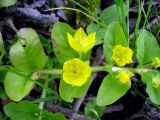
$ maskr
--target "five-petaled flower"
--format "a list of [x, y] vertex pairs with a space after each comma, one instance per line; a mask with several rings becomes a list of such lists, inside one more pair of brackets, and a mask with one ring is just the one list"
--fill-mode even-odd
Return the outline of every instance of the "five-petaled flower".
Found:
[[69, 33], [67, 33], [68, 40], [69, 44], [75, 51], [80, 52], [87, 52], [91, 49], [92, 49], [95, 44], [96, 40], [95, 41], [96, 33], [97, 32], [91, 33], [87, 36], [83, 29], [84, 28], [79, 28], [76, 32], [74, 36], [74, 37]]
[[89, 63], [84, 62], [81, 60], [77, 58], [75, 58], [70, 60], [69, 60], [64, 63], [63, 68], [63, 80], [68, 84], [70, 84], [74, 86], [82, 86], [87, 80], [90, 77], [91, 73], [91, 69], [89, 65], [87, 64]]
[[130, 80], [130, 76], [131, 78], [134, 74], [132, 72], [125, 70], [124, 71], [120, 71], [118, 75], [118, 78], [121, 83], [125, 84], [129, 82]]
[[124, 66], [129, 63], [130, 63], [134, 62], [132, 60], [133, 51], [128, 47], [124, 47], [121, 45], [116, 45], [113, 50], [113, 52], [112, 57], [114, 61], [115, 61], [118, 66]]

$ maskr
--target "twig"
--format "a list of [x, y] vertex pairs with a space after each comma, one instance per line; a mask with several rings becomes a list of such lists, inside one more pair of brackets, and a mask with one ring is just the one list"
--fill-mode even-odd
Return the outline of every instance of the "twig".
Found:
[[13, 25], [13, 21], [10, 19], [8, 18], [4, 21], [6, 21], [6, 25], [12, 29], [16, 34], [18, 31], [14, 24]]
[[[73, 115], [74, 113], [75, 115], [74, 111], [73, 111], [69, 109], [58, 106], [51, 104], [53, 105], [49, 104], [45, 104], [45, 107], [49, 110], [53, 112], [60, 112], [67, 116], [67, 117], [71, 118]], [[82, 114], [77, 114], [74, 116], [74, 120], [90, 120], [92, 119], [86, 116], [80, 115]]]
[[[156, 18], [148, 24], [147, 24], [145, 28], [148, 29], [149, 29], [157, 23], [160, 22], [160, 16], [159, 16]], [[134, 35], [134, 31], [131, 35], [130, 33], [129, 39], [133, 39]], [[139, 33], [143, 30], [141, 29], [137, 32]]]
[[27, 19], [29, 19], [34, 22], [38, 24], [47, 25], [49, 25], [58, 21], [60, 20], [58, 19], [60, 18], [56, 17], [56, 15], [52, 13], [53, 14], [42, 14], [37, 10], [30, 7], [26, 7], [22, 8], [20, 7], [14, 6], [12, 7], [8, 7], [8, 9], [6, 9], [2, 12], [9, 14], [12, 14], [17, 17], [23, 17]]

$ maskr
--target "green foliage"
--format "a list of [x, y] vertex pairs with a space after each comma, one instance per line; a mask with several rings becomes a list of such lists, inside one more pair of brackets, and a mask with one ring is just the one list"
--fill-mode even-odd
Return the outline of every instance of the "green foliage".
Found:
[[41, 115], [42, 117], [42, 119], [40, 120], [67, 120], [62, 114], [58, 113], [53, 114], [53, 113], [46, 111], [42, 112], [42, 116], [40, 113], [40, 109], [37, 107], [39, 106], [29, 101], [22, 101], [18, 103], [10, 103], [4, 107], [4, 110], [7, 116], [11, 118], [13, 120], [39, 120], [41, 119], [39, 119]]
[[20, 120], [18, 119], [25, 120], [38, 120], [38, 118], [40, 114], [40, 110], [37, 105], [33, 104], [32, 102], [26, 101], [22, 101], [18, 103], [10, 103], [4, 107], [4, 110], [7, 116], [8, 116], [13, 120]]
[[4, 82], [5, 77], [8, 71], [11, 67], [9, 66], [0, 66], [0, 82]]
[[80, 98], [86, 91], [89, 86], [90, 86], [91, 82], [91, 78], [89, 78], [86, 83], [79, 87], [71, 85], [70, 85], [66, 83], [62, 80], [61, 79], [60, 84], [59, 91], [60, 95], [62, 98], [63, 99], [68, 102], [73, 102], [74, 98]]
[[4, 90], [2, 89], [0, 89], [0, 98], [2, 99], [6, 99], [7, 97], [7, 96]]
[[[122, 22], [122, 11], [120, 7], [115, 4], [113, 5], [108, 7], [102, 11], [101, 18], [104, 23], [106, 24], [104, 25], [108, 25], [107, 26], [113, 22], [116, 21], [120, 23]], [[125, 5], [125, 9], [124, 12], [125, 18], [127, 16], [129, 11]]]
[[93, 100], [89, 101], [86, 105], [84, 111], [86, 113], [84, 114], [94, 119], [95, 120], [96, 119], [100, 119], [102, 115], [103, 115], [105, 111], [105, 107], [101, 106], [99, 106], [96, 104], [96, 100]]
[[17, 43], [13, 45], [10, 49], [10, 57], [12, 64], [16, 67], [7, 73], [6, 71], [2, 70], [5, 76], [6, 75], [4, 83], [4, 85], [6, 93], [10, 98], [11, 99], [15, 101], [19, 101], [29, 94], [29, 93], [32, 89], [34, 85], [34, 83], [31, 79], [31, 76], [33, 72], [37, 72], [35, 71], [44, 68], [48, 59], [48, 58], [45, 54], [42, 46], [39, 39], [37, 34], [33, 29], [29, 28], [22, 28], [24, 29], [20, 29], [18, 33], [17, 32], [18, 39]]
[[5, 7], [7, 7], [15, 4], [17, 0], [0, 0], [0, 8]]
[[[95, 119], [99, 119], [104, 114], [105, 110], [103, 106], [112, 104], [125, 95], [127, 91], [131, 88], [131, 82], [130, 77], [134, 75], [133, 73], [140, 73], [142, 80], [146, 85], [146, 92], [148, 93], [150, 102], [160, 106], [160, 100], [159, 96], [160, 92], [160, 73], [157, 69], [160, 65], [160, 48], [154, 36], [149, 32], [143, 29], [138, 37], [138, 30], [141, 17], [141, 11], [140, 0], [139, 3], [139, 12], [137, 24], [135, 30], [135, 39], [137, 40], [131, 42], [133, 45], [134, 51], [129, 48], [130, 43], [128, 38], [129, 33], [126, 20], [129, 10], [129, 1], [127, 0], [127, 7], [122, 0], [115, 0], [116, 4], [108, 7], [100, 13], [98, 6], [100, 4], [100, 0], [94, 0], [84, 1], [84, 0], [77, 2], [74, 0], [70, 0], [81, 8], [80, 9], [63, 7], [66, 9], [73, 10], [79, 12], [77, 15], [82, 13], [88, 17], [89, 21], [94, 20], [87, 26], [87, 33], [91, 33], [96, 32], [96, 45], [103, 43], [103, 53], [107, 64], [102, 66], [89, 66], [89, 74], [86, 79], [83, 75], [85, 72], [80, 71], [80, 69], [84, 70], [86, 69], [82, 64], [78, 65], [78, 63], [70, 64], [66, 68], [65, 66], [66, 61], [76, 58], [81, 60], [83, 62], [93, 63], [95, 65], [94, 61], [90, 61], [92, 49], [95, 44], [95, 36], [88, 35], [88, 38], [82, 30], [77, 35], [75, 30], [67, 24], [61, 22], [57, 22], [54, 24], [51, 32], [52, 46], [50, 45], [49, 40], [41, 35], [37, 35], [36, 31], [31, 28], [22, 28], [17, 33], [18, 40], [15, 42], [11, 41], [12, 46], [9, 50], [9, 58], [7, 55], [8, 45], [5, 50], [1, 32], [0, 33], [0, 81], [4, 86], [5, 92], [2, 88], [0, 91], [0, 98], [5, 99], [7, 95], [12, 101], [20, 101], [19, 103], [11, 103], [5, 106], [4, 110], [7, 116], [12, 120], [67, 120], [61, 113], [52, 113], [47, 111], [43, 111], [43, 106], [45, 101], [54, 100], [59, 98], [57, 91], [52, 90], [49, 88], [50, 84], [49, 80], [60, 79], [59, 92], [61, 99], [67, 102], [73, 102], [75, 98], [79, 98], [88, 90], [91, 83], [92, 83], [92, 79], [90, 75], [90, 71], [94, 72], [105, 71], [109, 73], [103, 80], [98, 91], [96, 100], [91, 101], [86, 104], [84, 111], [86, 115]], [[41, 104], [39, 106], [28, 101], [22, 101], [21, 100], [26, 96], [27, 96], [34, 87], [35, 83], [43, 88], [42, 96], [34, 101]], [[125, 63], [134, 63], [135, 57], [137, 57], [140, 66], [133, 68], [129, 68], [124, 64], [120, 64], [116, 61], [125, 61], [125, 59], [130, 59]], [[0, 0], [0, 8], [9, 6], [14, 4], [17, 0]], [[83, 81], [83, 77], [85, 82], [76, 86], [73, 86], [73, 80], [77, 80]], [[68, 77], [68, 85], [63, 79], [65, 71], [69, 71], [66, 76]], [[1, 60], [6, 59], [10, 59], [7, 65], [13, 64], [12, 66], [1, 65], [6, 62]], [[67, 34], [69, 33], [72, 44], [69, 44]], [[147, 12], [147, 16], [144, 23], [146, 23], [149, 12]], [[118, 66], [113, 66], [115, 60], [116, 62]], [[49, 96], [48, 92], [56, 96]], [[145, 66], [150, 67], [150, 69], [146, 69]], [[81, 27], [85, 20], [81, 22]], [[42, 84], [44, 79], [45, 80], [44, 85]], [[74, 36], [75, 34], [74, 40], [71, 36]], [[52, 85], [58, 81], [54, 81]], [[79, 9], [85, 10], [83, 12]], [[75, 79], [71, 76], [74, 75]], [[137, 47], [134, 47], [135, 43]], [[114, 56], [112, 59], [112, 53]], [[39, 79], [41, 81], [35, 81]], [[91, 59], [93, 60], [95, 56]], [[44, 46], [45, 52], [43, 49]], [[76, 18], [78, 22], [78, 18]]]
[[78, 56], [76, 52], [69, 46], [67, 35], [67, 32], [71, 34], [72, 35], [76, 34], [75, 33], [75, 30], [73, 29], [67, 24], [59, 22], [58, 22], [54, 24], [51, 35], [52, 39], [53, 41], [54, 39], [55, 44], [55, 48], [53, 49], [56, 56], [60, 63], [63, 63], [68, 60], [74, 58]]
[[87, 28], [87, 33], [97, 32], [96, 33], [96, 45], [100, 44], [102, 41], [102, 40], [104, 37], [106, 29], [102, 27], [101, 27], [96, 24], [92, 22], [92, 23], [89, 24]]
[[149, 97], [154, 104], [158, 104], [159, 106], [160, 102], [160, 96], [159, 98], [160, 91], [160, 87], [159, 86], [155, 87], [153, 83], [153, 80], [154, 78], [158, 80], [156, 81], [159, 81], [158, 83], [160, 84], [160, 72], [156, 71], [158, 72], [152, 71], [147, 71], [149, 72], [141, 73], [142, 79], [142, 80], [146, 85], [146, 92], [148, 93]]
[[9, 71], [6, 76], [5, 78], [4, 85], [6, 93], [10, 99], [14, 100], [15, 101], [19, 101], [27, 95], [28, 95], [32, 88], [33, 88], [34, 84], [34, 82], [30, 80], [30, 76], [29, 78], [28, 74], [25, 73], [17, 70], [14, 70], [14, 73], [13, 71]]
[[6, 52], [5, 52], [3, 40], [1, 32], [0, 33], [0, 64], [1, 64], [3, 56], [4, 56]]
[[97, 97], [97, 103], [99, 106], [103, 106], [112, 104], [113, 103], [123, 96], [130, 88], [131, 87], [131, 83], [129, 80], [129, 83], [125, 84], [121, 83], [117, 77], [118, 76], [118, 72], [115, 72], [111, 73], [104, 78], [102, 83], [99, 89]]
[[144, 65], [151, 63], [153, 58], [156, 57], [160, 57], [160, 49], [158, 44], [156, 40], [153, 35], [149, 32], [145, 30], [143, 30], [140, 34], [137, 40], [136, 46], [137, 50], [137, 51], [136, 55], [139, 63], [139, 66], [142, 67]]
[[42, 69], [45, 65], [47, 61], [48, 57], [45, 55], [44, 51], [37, 34], [33, 29], [29, 28], [23, 28], [22, 30], [21, 28], [17, 34], [18, 35], [18, 39], [17, 43], [12, 46], [10, 50], [10, 58], [14, 66], [18, 69], [22, 71], [31, 72], [36, 71], [34, 70]]
[[45, 110], [42, 114], [42, 120], [67, 120], [64, 116], [63, 114], [59, 113], [54, 113], [54, 114], [50, 112], [46, 111]]
[[127, 47], [128, 47], [128, 42], [125, 37], [124, 33], [121, 27], [118, 22], [114, 22], [110, 24], [107, 29], [104, 37], [104, 45], [103, 43], [104, 55], [106, 60], [108, 64], [111, 64], [112, 62], [112, 51], [115, 45], [121, 45]]

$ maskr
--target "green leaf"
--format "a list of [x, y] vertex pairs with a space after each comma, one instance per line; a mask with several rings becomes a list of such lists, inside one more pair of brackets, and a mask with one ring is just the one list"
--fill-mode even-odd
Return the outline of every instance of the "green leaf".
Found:
[[18, 39], [17, 43], [12, 46], [10, 50], [10, 57], [11, 61], [16, 68], [22, 71], [32, 72], [36, 70], [41, 69], [45, 66], [48, 59], [48, 58], [45, 54], [42, 46], [39, 39], [37, 34], [33, 29], [29, 28], [22, 28], [24, 29], [20, 29], [20, 31], [18, 33]]
[[101, 117], [101, 115], [102, 117], [105, 112], [105, 107], [101, 106], [99, 106], [96, 104], [96, 100], [95, 99], [90, 101], [86, 104], [84, 111], [86, 113], [84, 114], [94, 119], [100, 119]]
[[52, 31], [51, 36], [54, 41], [55, 46], [54, 51], [55, 54], [58, 60], [62, 63], [63, 63], [68, 60], [74, 58], [78, 56], [76, 52], [71, 48], [68, 42], [67, 33], [67, 32], [71, 34], [72, 35], [76, 34], [75, 33], [75, 30], [71, 28], [68, 24], [59, 22], [56, 22], [53, 27]]
[[121, 45], [127, 47], [128, 47], [128, 42], [125, 37], [125, 35], [119, 23], [118, 22], [114, 22], [112, 23], [108, 26], [108, 27], [104, 37], [104, 43], [103, 47], [104, 51], [104, 55], [107, 62], [110, 64], [112, 63], [112, 51], [115, 45]]
[[32, 89], [34, 85], [34, 82], [30, 80], [30, 78], [26, 75], [28, 74], [17, 71], [9, 71], [6, 76], [4, 83], [5, 90], [7, 95], [8, 95], [8, 97], [14, 101], [18, 101], [22, 100], [25, 96], [29, 94], [29, 93]]
[[[146, 86], [146, 92], [148, 93], [149, 97], [153, 103], [160, 105], [160, 96], [159, 98], [160, 92], [160, 87], [157, 87], [157, 88], [153, 86], [152, 82], [153, 78], [159, 75], [160, 78], [160, 72], [156, 71], [158, 72], [152, 71], [147, 71], [149, 72], [141, 73], [142, 79], [142, 81], [146, 84], [147, 88]], [[158, 79], [159, 80], [160, 82], [160, 79]]]
[[5, 7], [11, 6], [11, 5], [15, 4], [17, 0], [0, 0], [0, 8]]
[[4, 90], [2, 89], [0, 89], [0, 98], [2, 99], [6, 99], [7, 97], [7, 96]]
[[31, 102], [27, 101], [22, 101], [18, 103], [12, 103], [14, 102], [7, 104], [4, 108], [4, 110], [7, 116], [8, 116], [13, 120], [38, 120], [38, 119], [40, 112], [40, 111], [37, 105]]
[[1, 61], [3, 57], [5, 54], [5, 52], [3, 40], [1, 32], [0, 33], [0, 64], [2, 64], [2, 61]]
[[131, 82], [130, 82], [127, 84], [120, 83], [120, 82], [117, 77], [118, 76], [118, 72], [113, 72], [115, 73], [111, 73], [104, 78], [102, 83], [99, 89], [97, 97], [97, 103], [99, 106], [103, 106], [112, 104], [113, 103], [126, 94], [126, 92], [130, 89], [131, 85]]
[[137, 51], [136, 55], [139, 63], [140, 68], [141, 67], [146, 64], [150, 63], [154, 57], [160, 57], [160, 48], [156, 40], [153, 35], [149, 32], [145, 30], [143, 30], [140, 34], [137, 40], [136, 45]]
[[0, 82], [4, 82], [6, 74], [7, 74], [11, 67], [9, 66], [0, 66]]
[[54, 113], [54, 114], [50, 112], [46, 111], [44, 111], [42, 115], [42, 120], [67, 120], [63, 114], [59, 113]]
[[[120, 7], [115, 4], [111, 6], [110, 6], [103, 10], [102, 15], [101, 13], [101, 17], [105, 24], [108, 25], [115, 21], [119, 22], [119, 24], [122, 20], [121, 15], [122, 17], [122, 11]], [[126, 17], [129, 11], [125, 5], [125, 15]]]
[[3, 120], [2, 113], [0, 111], [0, 120]]
[[61, 79], [60, 84], [60, 88], [59, 89], [60, 95], [62, 99], [68, 102], [73, 102], [73, 99], [76, 98], [80, 98], [86, 91], [90, 85], [91, 83], [91, 78], [88, 78], [87, 82], [83, 85], [79, 87], [75, 86], [73, 86], [64, 82], [65, 81]]
[[94, 32], [96, 32], [96, 45], [100, 44], [102, 41], [102, 40], [104, 37], [106, 29], [103, 28], [94, 23], [90, 23], [87, 28], [87, 32], [88, 34]]

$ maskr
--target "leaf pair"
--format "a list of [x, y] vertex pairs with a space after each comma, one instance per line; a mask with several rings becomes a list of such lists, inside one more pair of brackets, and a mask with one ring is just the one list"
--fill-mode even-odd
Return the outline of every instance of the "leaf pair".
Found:
[[32, 73], [37, 71], [36, 70], [42, 69], [45, 65], [48, 59], [48, 58], [45, 54], [42, 46], [39, 39], [37, 34], [33, 29], [29, 28], [23, 28], [17, 33], [18, 39], [17, 43], [12, 46], [10, 50], [10, 57], [11, 61], [15, 68], [12, 68], [7, 74], [4, 83], [6, 93], [11, 99], [15, 101], [19, 101], [24, 97], [30, 92], [34, 85], [34, 83], [31, 79]]

